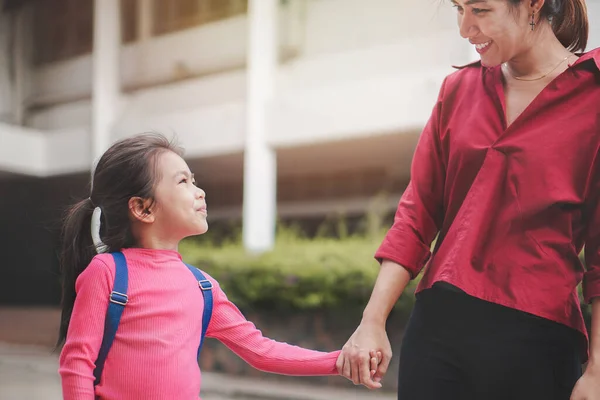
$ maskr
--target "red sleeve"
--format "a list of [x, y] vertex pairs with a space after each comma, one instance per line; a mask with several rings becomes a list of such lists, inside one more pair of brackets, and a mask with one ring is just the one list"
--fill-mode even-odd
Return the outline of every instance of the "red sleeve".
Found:
[[93, 371], [102, 340], [109, 296], [114, 280], [114, 271], [103, 261], [101, 256], [97, 256], [81, 274], [76, 281], [76, 297], [65, 344], [61, 352], [59, 363], [59, 371], [62, 381], [63, 399], [68, 400], [95, 400]]
[[443, 220], [443, 199], [446, 171], [442, 155], [439, 133], [439, 123], [440, 113], [446, 81], [444, 81], [435, 107], [421, 135], [415, 151], [411, 168], [411, 181], [400, 199], [393, 224], [376, 253], [375, 257], [380, 262], [385, 259], [393, 261], [401, 265], [408, 270], [412, 278], [416, 277], [422, 269], [430, 255], [430, 245], [438, 232]]
[[207, 337], [216, 338], [254, 368], [266, 372], [289, 375], [304, 376], [337, 375], [336, 361], [341, 351], [329, 352], [323, 352], [310, 350], [265, 338], [255, 325], [247, 320], [233, 303], [229, 300], [216, 281], [212, 280], [213, 284], [214, 302], [213, 315], [207, 331]]
[[[583, 278], [583, 289], [584, 301], [589, 304], [594, 297], [600, 297], [600, 172], [595, 175], [594, 181], [588, 208], [588, 226], [585, 239], [585, 253], [586, 271]], [[600, 159], [596, 162], [600, 163]], [[600, 158], [600, 153], [597, 155]], [[596, 170], [600, 170], [600, 167]]]

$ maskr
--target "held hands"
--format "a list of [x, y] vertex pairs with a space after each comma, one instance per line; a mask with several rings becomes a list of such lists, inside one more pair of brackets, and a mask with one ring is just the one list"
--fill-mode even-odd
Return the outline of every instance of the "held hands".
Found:
[[572, 393], [570, 400], [600, 400], [600, 367], [588, 366], [586, 371], [576, 384]]
[[385, 325], [372, 324], [363, 322], [357, 329], [344, 346], [336, 364], [339, 374], [352, 381], [356, 385], [361, 384], [371, 389], [382, 388], [381, 380], [387, 371], [392, 355], [391, 346], [385, 331]]

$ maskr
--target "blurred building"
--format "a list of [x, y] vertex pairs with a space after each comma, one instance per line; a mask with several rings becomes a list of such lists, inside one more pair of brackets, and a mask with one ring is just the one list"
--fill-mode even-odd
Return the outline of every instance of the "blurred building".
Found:
[[[456, 66], [478, 58], [473, 49], [458, 33], [453, 9], [448, 2], [412, 0], [97, 0], [0, 0], [0, 253], [0, 303], [55, 302], [58, 297], [56, 257], [57, 231], [65, 204], [88, 195], [90, 167], [113, 140], [150, 130], [176, 135], [187, 150], [187, 160], [208, 195], [211, 221], [244, 217], [247, 247], [259, 250], [270, 246], [274, 209], [281, 218], [315, 218], [334, 212], [360, 216], [377, 193], [388, 193], [387, 207], [392, 211], [409, 178], [411, 154], [432, 108], [442, 80]], [[600, 44], [600, 0], [587, 0], [593, 27], [589, 49]]]

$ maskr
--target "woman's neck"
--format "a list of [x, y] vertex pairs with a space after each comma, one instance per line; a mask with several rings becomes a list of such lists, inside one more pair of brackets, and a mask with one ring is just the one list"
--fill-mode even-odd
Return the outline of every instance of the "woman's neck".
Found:
[[543, 24], [538, 28], [541, 30], [535, 39], [535, 43], [525, 52], [514, 57], [506, 63], [511, 75], [517, 77], [529, 78], [544, 75], [554, 68], [562, 61], [568, 62], [564, 59], [572, 54], [559, 42], [548, 24]]

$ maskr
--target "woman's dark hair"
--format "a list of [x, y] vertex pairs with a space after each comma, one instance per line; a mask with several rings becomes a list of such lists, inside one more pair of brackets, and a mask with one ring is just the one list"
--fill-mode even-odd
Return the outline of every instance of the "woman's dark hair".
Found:
[[158, 156], [167, 151], [182, 155], [182, 149], [162, 135], [154, 133], [145, 133], [121, 140], [112, 145], [101, 157], [94, 171], [90, 196], [74, 205], [67, 212], [63, 224], [60, 263], [62, 279], [62, 314], [57, 346], [61, 346], [65, 340], [76, 296], [75, 285], [77, 278], [89, 264], [97, 252], [91, 236], [91, 219], [95, 207], [101, 208], [101, 224], [100, 235], [109, 252], [135, 246], [130, 224], [128, 203], [132, 197], [153, 200], [155, 183], [160, 179], [157, 169]]
[[[544, 5], [540, 11], [540, 18], [547, 18], [551, 20], [552, 29], [562, 45], [571, 51], [585, 51], [587, 44], [589, 33], [589, 24], [585, 0], [545, 0]], [[508, 0], [514, 5], [520, 4], [523, 0]]]

